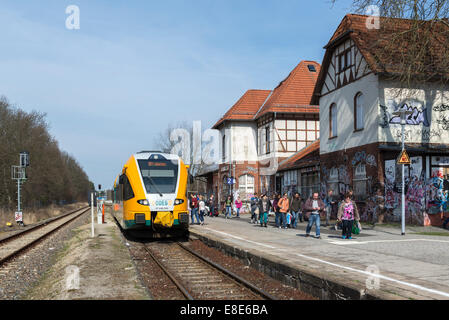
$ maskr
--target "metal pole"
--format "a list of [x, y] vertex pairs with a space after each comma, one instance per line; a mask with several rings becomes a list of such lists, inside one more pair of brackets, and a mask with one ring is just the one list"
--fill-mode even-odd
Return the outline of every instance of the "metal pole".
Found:
[[20, 206], [20, 178], [17, 180], [18, 184], [18, 211], [19, 213], [21, 209]]
[[[405, 184], [404, 178], [405, 172], [405, 166], [406, 165], [402, 164], [402, 204], [401, 225], [402, 223], [401, 234], [404, 235], [405, 235], [405, 192], [404, 194]], [[403, 116], [401, 120], [402, 142], [402, 150], [404, 150], [404, 134], [405, 120], [405, 116]]]
[[[230, 132], [229, 137], [230, 141], [229, 145], [229, 178], [232, 179], [232, 151], [233, 153], [232, 146], [232, 140], [233, 134], [232, 129], [232, 125], [230, 125]], [[232, 199], [232, 184], [233, 183], [229, 184], [229, 197], [230, 195]], [[233, 180], [229, 181], [232, 182], [232, 181]]]
[[94, 236], [94, 194], [95, 193], [91, 192], [91, 229], [92, 239]]

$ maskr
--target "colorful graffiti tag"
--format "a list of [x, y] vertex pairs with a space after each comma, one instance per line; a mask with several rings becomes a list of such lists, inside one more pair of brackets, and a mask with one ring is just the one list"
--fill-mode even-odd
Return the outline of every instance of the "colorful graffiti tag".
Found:
[[381, 113], [381, 120], [379, 124], [382, 128], [387, 128], [391, 124], [400, 124], [401, 121], [400, 116], [393, 115], [393, 112], [403, 110], [411, 111], [412, 113], [406, 117], [406, 125], [419, 125], [421, 124], [426, 127], [430, 127], [430, 123], [428, 119], [428, 115], [427, 108], [423, 108], [422, 103], [415, 101], [406, 103], [399, 105], [394, 101], [391, 100], [387, 102], [387, 106], [383, 105], [380, 105]]
[[429, 214], [435, 214], [449, 211], [448, 205], [449, 181], [444, 179], [443, 178], [443, 173], [439, 170], [433, 172], [428, 184], [427, 191], [427, 206]]
[[356, 152], [352, 160], [352, 166], [356, 166], [357, 164], [362, 163], [366, 164], [370, 166], [376, 166], [377, 168], [377, 164], [375, 156], [371, 154], [368, 154], [364, 151], [358, 151], [360, 152]]
[[[448, 194], [449, 186], [449, 181], [443, 178], [442, 172], [438, 170], [432, 172], [432, 177], [426, 180], [422, 164], [422, 157], [411, 157], [411, 164], [409, 170], [405, 175], [406, 177], [405, 181], [406, 185], [405, 192], [405, 209], [407, 221], [419, 224], [425, 224], [428, 219], [428, 214], [444, 213], [449, 212]], [[401, 177], [400, 166], [396, 165], [395, 160], [385, 160], [385, 204], [386, 208], [393, 210], [401, 207], [401, 194], [397, 188], [397, 178]]]
[[[427, 127], [431, 126], [430, 125], [429, 122], [427, 118], [427, 108], [425, 108], [421, 111], [415, 106], [416, 107], [409, 106], [405, 103], [402, 107], [398, 108], [397, 112], [398, 111], [404, 110], [409, 111], [413, 112], [412, 113], [406, 117], [406, 124], [409, 125], [417, 125], [422, 124]], [[392, 124], [400, 124], [401, 120], [400, 116], [394, 116], [390, 119], [389, 123]]]

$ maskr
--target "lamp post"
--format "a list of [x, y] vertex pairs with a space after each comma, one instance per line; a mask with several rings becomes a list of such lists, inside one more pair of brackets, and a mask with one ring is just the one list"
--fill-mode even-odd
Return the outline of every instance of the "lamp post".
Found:
[[[405, 172], [405, 164], [402, 164], [402, 186], [401, 190], [402, 194], [401, 203], [401, 211], [402, 209], [401, 218], [401, 235], [405, 235], [405, 192], [404, 194], [405, 186], [405, 182], [404, 178]], [[401, 155], [404, 150], [405, 150], [404, 141], [404, 128], [406, 124], [406, 117], [412, 114], [414, 112], [404, 109], [393, 112], [393, 115], [398, 116], [400, 116], [401, 120], [401, 128], [402, 144], [402, 148]]]

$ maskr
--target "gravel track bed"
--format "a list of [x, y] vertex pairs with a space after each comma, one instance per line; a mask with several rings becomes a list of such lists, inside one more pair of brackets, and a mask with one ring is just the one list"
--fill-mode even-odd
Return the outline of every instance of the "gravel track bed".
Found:
[[177, 243], [165, 242], [154, 242], [146, 246], [152, 251], [154, 256], [165, 265], [179, 282], [183, 284], [192, 296], [197, 300], [219, 300], [223, 299], [234, 300], [260, 300], [261, 297], [245, 287], [245, 286], [235, 281], [215, 268], [204, 262], [184, 249], [179, 247]]
[[137, 270], [142, 283], [149, 291], [153, 299], [158, 300], [185, 300], [185, 297], [173, 283], [169, 277], [159, 267], [148, 254], [141, 243], [125, 239], [129, 249], [134, 264]]
[[42, 275], [52, 266], [59, 252], [64, 249], [65, 241], [69, 239], [73, 236], [73, 229], [90, 222], [90, 210], [60, 229], [47, 238], [41, 241], [36, 245], [28, 249], [19, 256], [14, 258], [4, 265], [0, 267], [0, 300], [21, 300], [26, 295], [27, 291], [37, 284]]
[[[302, 292], [298, 289], [284, 284], [244, 264], [237, 259], [229, 256], [216, 249], [209, 247], [199, 240], [191, 240], [188, 242], [183, 242], [183, 244], [205, 257], [231, 271], [268, 293], [281, 300], [318, 300], [314, 297]], [[148, 255], [143, 247], [142, 243], [123, 238], [128, 244], [129, 250], [139, 274], [140, 279], [145, 287], [147, 287], [154, 300], [184, 300], [185, 298], [167, 276], [152, 259]]]
[[191, 240], [187, 245], [196, 252], [234, 273], [266, 292], [281, 300], [317, 300], [316, 298], [303, 292], [296, 288], [286, 285], [251, 267], [246, 265], [236, 258], [231, 257], [216, 249], [209, 247], [199, 240]]

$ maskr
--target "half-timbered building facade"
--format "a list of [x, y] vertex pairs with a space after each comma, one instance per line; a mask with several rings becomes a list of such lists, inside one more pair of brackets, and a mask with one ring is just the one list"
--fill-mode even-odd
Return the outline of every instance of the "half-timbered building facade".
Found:
[[[312, 103], [320, 105], [320, 151], [321, 185], [322, 193], [333, 188], [335, 196], [353, 188], [355, 198], [362, 210], [362, 219], [375, 221], [379, 219], [378, 214], [383, 206], [376, 194], [383, 196], [384, 206], [387, 210], [381, 218], [400, 220], [401, 200], [399, 186], [402, 177], [400, 165], [395, 164], [401, 149], [401, 127], [399, 118], [394, 112], [405, 109], [411, 111], [406, 122], [405, 136], [406, 148], [411, 158], [411, 164], [406, 166], [406, 217], [407, 223], [429, 224], [440, 225], [444, 214], [449, 214], [448, 195], [446, 188], [449, 175], [449, 127], [446, 121], [449, 117], [449, 88], [447, 84], [426, 81], [405, 89], [397, 80], [391, 80], [397, 65], [394, 59], [396, 53], [391, 55], [388, 60], [378, 60], [374, 51], [377, 39], [382, 35], [383, 29], [372, 29], [367, 27], [368, 16], [348, 14], [344, 18], [326, 46], [326, 51], [316, 86]], [[408, 20], [402, 19], [396, 22], [397, 31], [408, 30]], [[397, 43], [398, 52], [404, 48], [403, 44]], [[387, 18], [381, 18], [380, 23], [385, 23]]]

